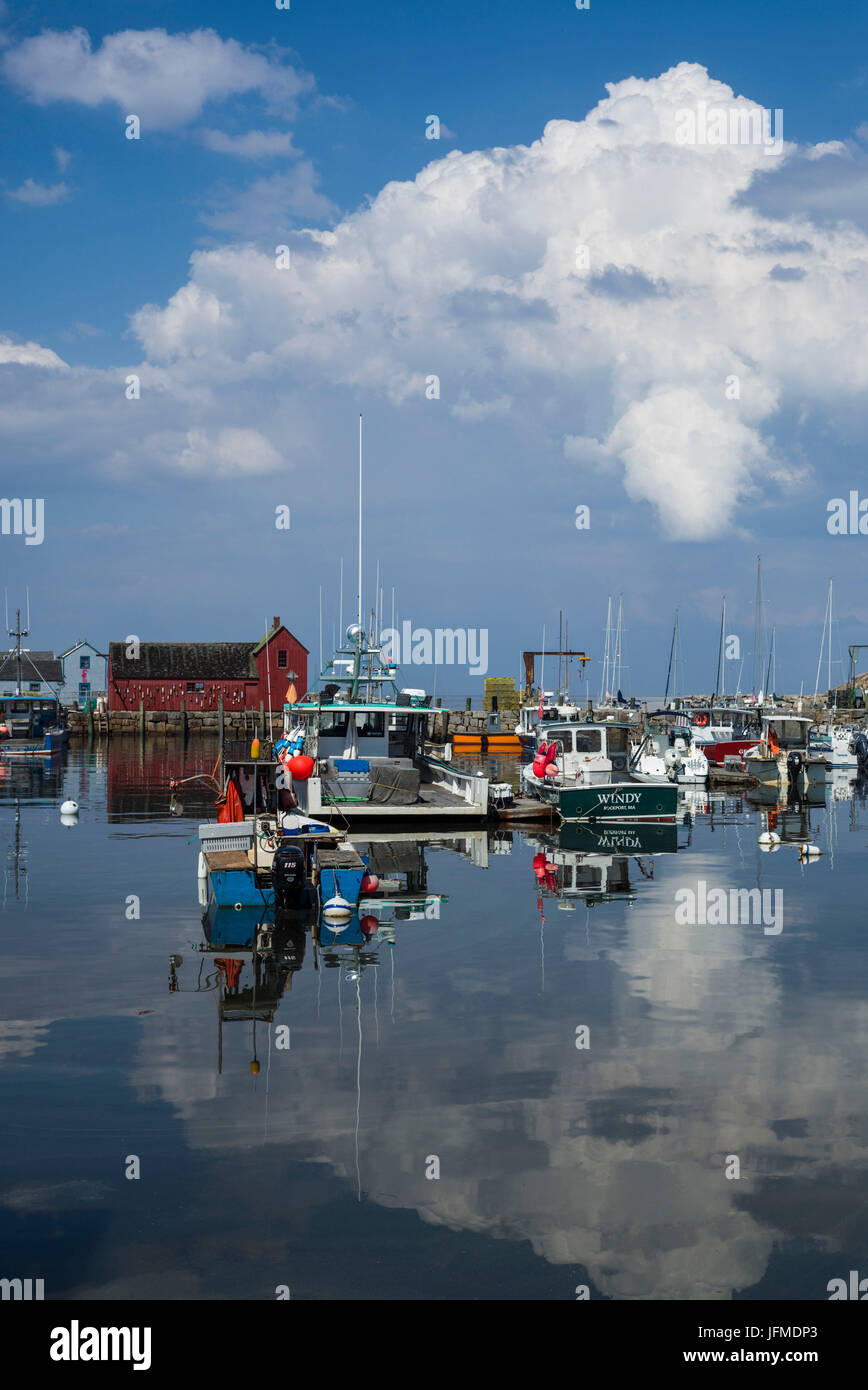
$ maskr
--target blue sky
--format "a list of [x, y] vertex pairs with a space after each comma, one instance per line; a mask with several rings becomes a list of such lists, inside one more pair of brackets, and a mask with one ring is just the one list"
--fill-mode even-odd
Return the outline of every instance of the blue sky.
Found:
[[[491, 674], [518, 673], [518, 654], [567, 612], [572, 643], [598, 658], [607, 594], [624, 594], [629, 688], [662, 690], [673, 612], [680, 607], [687, 683], [709, 685], [721, 593], [746, 649], [750, 649], [755, 555], [763, 553], [769, 622], [777, 625], [779, 688], [813, 682], [828, 577], [835, 577], [841, 642], [868, 640], [862, 536], [828, 536], [826, 501], [861, 485], [868, 496], [862, 299], [868, 289], [868, 77], [864, 7], [590, 3], [494, 4], [316, 4], [295, 0], [292, 7], [156, 4], [6, 5], [0, 79], [3, 130], [0, 337], [9, 347], [0, 369], [3, 495], [45, 497], [47, 538], [39, 548], [0, 535], [0, 576], [13, 597], [30, 583], [36, 640], [63, 649], [77, 638], [235, 638], [255, 632], [277, 611], [315, 652], [319, 585], [324, 585], [327, 646], [336, 616], [338, 558], [346, 557], [345, 612], [352, 607], [357, 412], [365, 410], [369, 489], [365, 592], [371, 602], [377, 557], [387, 598], [418, 625], [489, 629]], [[784, 152], [675, 150], [665, 133], [674, 104], [740, 99], [784, 113]], [[591, 273], [580, 286], [565, 260], [581, 237], [591, 241]], [[291, 245], [295, 282], [269, 280], [276, 245]], [[458, 671], [438, 677], [444, 695], [482, 688]], [[124, 115], [141, 107], [142, 139], [124, 139]], [[738, 367], [741, 400], [723, 404], [723, 379]], [[275, 532], [274, 506], [292, 504], [292, 531]], [[127, 374], [141, 375], [142, 399], [124, 401]], [[440, 142], [424, 139], [429, 113], [444, 124]], [[575, 530], [576, 505], [591, 507], [590, 530]], [[427, 375], [440, 376], [440, 399], [425, 399]], [[135, 55], [150, 44], [159, 50], [142, 68]]]

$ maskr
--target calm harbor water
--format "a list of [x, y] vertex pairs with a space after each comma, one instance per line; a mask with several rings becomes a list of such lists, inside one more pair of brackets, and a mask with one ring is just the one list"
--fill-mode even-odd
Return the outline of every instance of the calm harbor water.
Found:
[[[212, 769], [213, 746], [161, 749], [116, 743], [93, 751], [74, 749], [53, 765], [0, 765], [4, 881], [0, 922], [0, 1245], [3, 1277], [44, 1278], [47, 1298], [272, 1299], [281, 1285], [296, 1299], [571, 1299], [584, 1284], [594, 1299], [827, 1299], [827, 1281], [868, 1267], [868, 1109], [863, 1078], [868, 1025], [868, 950], [864, 906], [868, 816], [864, 792], [839, 774], [818, 804], [778, 810], [744, 796], [691, 793], [684, 823], [662, 834], [601, 840], [591, 832], [484, 831], [419, 840], [384, 836], [364, 849], [383, 873], [408, 868], [426, 893], [444, 897], [424, 914], [393, 908], [371, 941], [318, 948], [302, 925], [285, 933], [281, 968], [256, 974], [226, 928], [208, 930], [227, 947], [209, 950], [196, 895], [196, 825], [212, 813], [212, 797], [185, 791], [170, 810], [169, 778]], [[780, 890], [780, 931], [760, 921], [684, 922], [675, 895], [689, 888], [697, 903], [711, 888]], [[757, 847], [769, 811], [785, 843], [773, 854]], [[58, 809], [67, 795], [80, 802], [78, 824], [64, 827]], [[809, 838], [824, 854], [802, 864], [795, 842]]]

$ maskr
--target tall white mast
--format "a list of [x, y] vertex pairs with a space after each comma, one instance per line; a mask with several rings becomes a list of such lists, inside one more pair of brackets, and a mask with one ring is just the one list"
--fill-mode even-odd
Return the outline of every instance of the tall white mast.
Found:
[[827, 704], [830, 704], [832, 687], [831, 682], [831, 661], [832, 639], [833, 611], [833, 582], [830, 577], [828, 598], [829, 616], [828, 651], [828, 667]]
[[599, 704], [603, 705], [609, 677], [610, 648], [611, 636], [611, 618], [612, 600], [610, 595], [608, 600], [604, 650], [603, 668], [601, 676], [601, 682]]
[[832, 580], [830, 579], [822, 634], [815, 682], [814, 703], [816, 704], [818, 696], [820, 675], [824, 649], [827, 639], [827, 627], [828, 629], [829, 657], [828, 656], [829, 690], [831, 689], [831, 615], [832, 593]]
[[362, 485], [363, 481], [362, 462], [362, 415], [360, 411], [359, 420], [359, 503], [358, 526], [358, 597], [357, 620], [360, 629], [362, 625]]

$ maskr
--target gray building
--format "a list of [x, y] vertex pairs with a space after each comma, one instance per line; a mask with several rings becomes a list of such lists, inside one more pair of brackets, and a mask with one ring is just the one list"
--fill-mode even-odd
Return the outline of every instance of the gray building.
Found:
[[[20, 686], [22, 694], [38, 694], [53, 695], [57, 693], [63, 679], [62, 663], [51, 651], [21, 650]], [[0, 654], [0, 695], [14, 695], [17, 690], [19, 674], [17, 653], [13, 651]]]

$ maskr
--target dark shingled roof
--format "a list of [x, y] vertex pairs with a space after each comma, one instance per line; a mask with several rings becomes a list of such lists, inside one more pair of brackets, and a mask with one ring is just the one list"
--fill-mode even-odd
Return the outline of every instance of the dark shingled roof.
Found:
[[[21, 651], [21, 666], [22, 684], [38, 681], [59, 685], [63, 683], [62, 663], [49, 651]], [[0, 681], [8, 683], [17, 681], [17, 659], [14, 652], [0, 653]]]
[[127, 642], [110, 642], [109, 647], [112, 680], [226, 680], [257, 679], [257, 670], [252, 654], [256, 643], [248, 642], [197, 642], [141, 643], [138, 660], [127, 657]]

